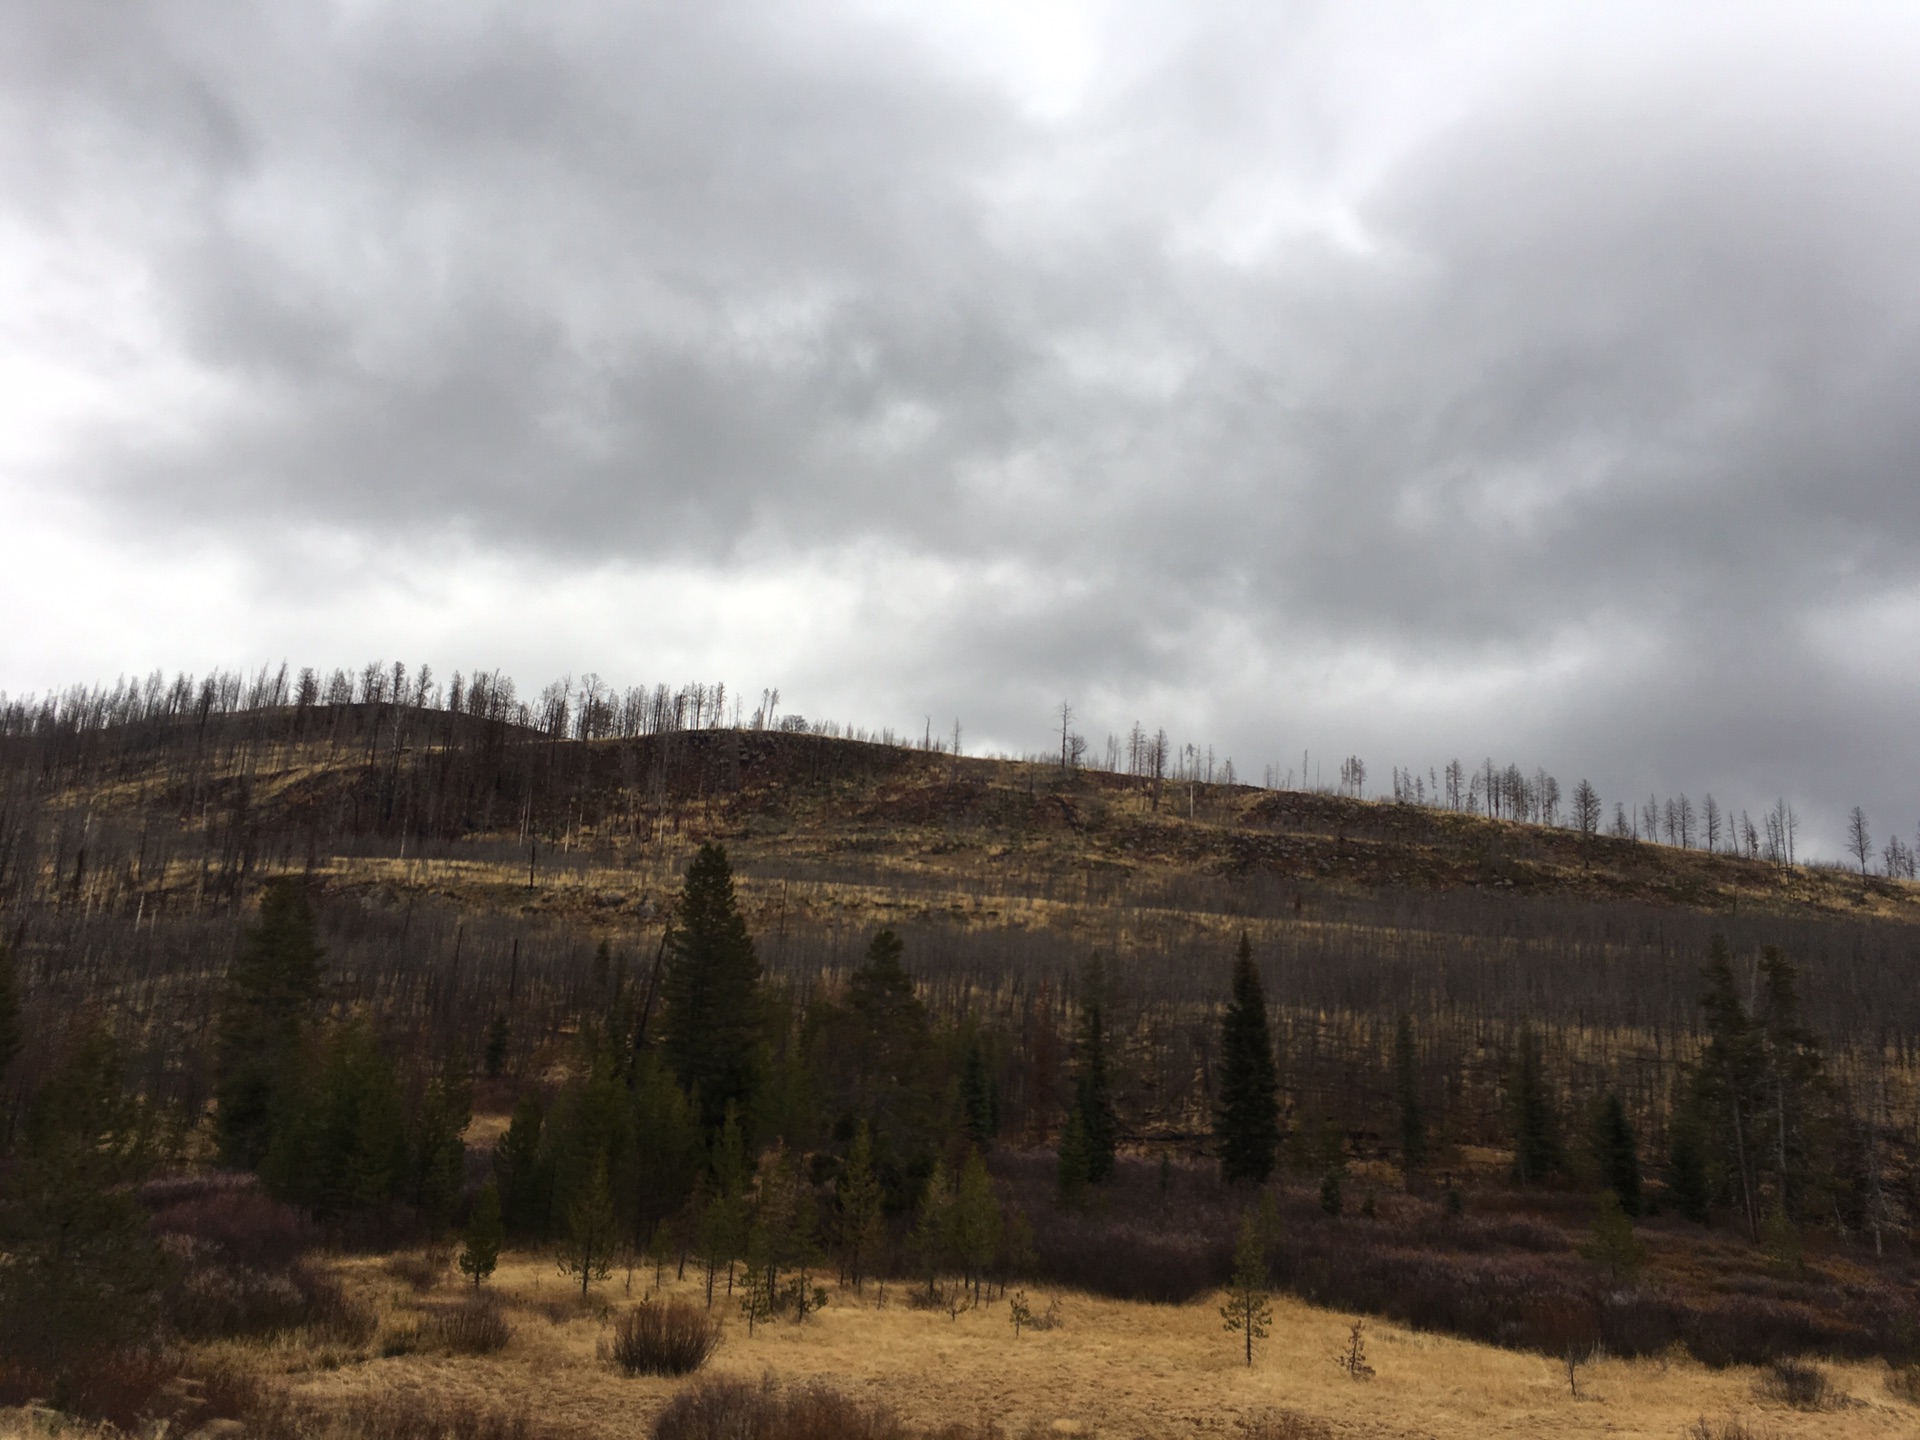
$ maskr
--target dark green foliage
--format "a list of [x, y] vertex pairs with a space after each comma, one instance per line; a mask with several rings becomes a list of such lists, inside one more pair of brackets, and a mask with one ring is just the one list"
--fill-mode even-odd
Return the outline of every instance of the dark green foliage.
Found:
[[1222, 1023], [1218, 1100], [1214, 1125], [1223, 1177], [1230, 1182], [1264, 1183], [1271, 1174], [1279, 1140], [1277, 1075], [1264, 995], [1248, 937], [1243, 933], [1232, 976], [1232, 997]]
[[459, 1269], [478, 1287], [494, 1272], [504, 1240], [504, 1231], [498, 1187], [495, 1181], [489, 1180], [476, 1199], [464, 1233], [463, 1248], [457, 1260]]
[[866, 1123], [859, 1123], [836, 1187], [836, 1240], [842, 1274], [860, 1290], [866, 1271], [871, 1267], [884, 1240], [880, 1187], [873, 1169], [871, 1135]]
[[617, 1239], [617, 1220], [604, 1165], [596, 1165], [571, 1199], [567, 1214], [567, 1230], [560, 1250], [559, 1267], [561, 1273], [579, 1279], [582, 1298], [586, 1297], [590, 1284], [609, 1278]]
[[1595, 1166], [1602, 1186], [1616, 1196], [1621, 1210], [1628, 1217], [1640, 1216], [1642, 1208], [1641, 1170], [1636, 1137], [1618, 1092], [1611, 1092], [1604, 1097], [1596, 1117], [1592, 1141]]
[[678, 1082], [695, 1100], [704, 1131], [716, 1134], [730, 1103], [750, 1113], [764, 1076], [763, 1025], [759, 962], [736, 901], [730, 865], [723, 846], [704, 844], [690, 864], [667, 939], [662, 989], [666, 1015], [665, 1050]]
[[1610, 1282], [1616, 1286], [1631, 1280], [1645, 1263], [1644, 1249], [1635, 1236], [1631, 1219], [1615, 1191], [1609, 1189], [1602, 1193], [1589, 1241], [1582, 1249], [1583, 1256], [1607, 1273]]
[[60, 1364], [86, 1351], [107, 1349], [148, 1338], [157, 1314], [164, 1265], [133, 1187], [149, 1169], [151, 1147], [144, 1109], [123, 1091], [120, 1050], [111, 1036], [98, 1030], [84, 1037], [35, 1098], [5, 1194], [4, 1230], [0, 1245], [0, 1349]]
[[1421, 1094], [1418, 1055], [1410, 1016], [1402, 1013], [1397, 1026], [1394, 1053], [1394, 1095], [1399, 1114], [1401, 1162], [1402, 1173], [1410, 1178], [1424, 1166], [1427, 1156], [1427, 1140], [1425, 1110]]
[[320, 992], [322, 953], [312, 906], [302, 887], [282, 880], [264, 888], [258, 922], [247, 931], [231, 968], [216, 1038], [218, 1140], [223, 1163], [243, 1168], [257, 1168], [266, 1158], [297, 1087], [304, 1034]]
[[408, 1194], [420, 1220], [432, 1231], [444, 1230], [464, 1181], [465, 1151], [463, 1134], [471, 1118], [471, 1087], [463, 1064], [450, 1054], [438, 1075], [430, 1081], [412, 1118], [409, 1161]]
[[998, 1125], [993, 1102], [993, 1090], [987, 1067], [985, 1052], [977, 1036], [970, 1036], [964, 1053], [960, 1086], [960, 1098], [962, 1126], [967, 1136], [974, 1144], [983, 1148], [991, 1144], [997, 1133]]
[[1102, 1185], [1113, 1177], [1118, 1124], [1111, 1094], [1105, 1039], [1106, 986], [1104, 969], [1097, 959], [1089, 962], [1083, 974], [1075, 1081], [1076, 1107], [1085, 1137], [1087, 1181]]
[[689, 1101], [656, 1055], [642, 1054], [633, 1071], [630, 1091], [632, 1155], [629, 1213], [625, 1216], [628, 1233], [638, 1241], [681, 1210], [706, 1162], [699, 1122]]
[[1706, 1224], [1710, 1221], [1711, 1191], [1708, 1170], [1708, 1148], [1704, 1123], [1697, 1107], [1689, 1104], [1676, 1115], [1670, 1128], [1667, 1185], [1674, 1204], [1685, 1219], [1697, 1224]]
[[504, 1073], [509, 1056], [511, 1035], [508, 1019], [504, 1014], [495, 1014], [488, 1026], [483, 1057], [483, 1070], [488, 1079], [497, 1079]]
[[842, 1001], [811, 1006], [805, 1028], [805, 1053], [811, 1058], [822, 1101], [829, 1114], [870, 1124], [877, 1153], [927, 1164], [943, 1136], [944, 1120], [931, 1069], [934, 1050], [930, 1021], [903, 963], [904, 945], [891, 929], [874, 934], [861, 966], [851, 975]]
[[1508, 1105], [1514, 1136], [1513, 1180], [1520, 1185], [1537, 1184], [1564, 1168], [1558, 1108], [1545, 1073], [1544, 1062], [1537, 1038], [1530, 1028], [1521, 1029], [1509, 1081]]
[[1758, 1109], [1763, 1166], [1771, 1171], [1777, 1203], [1795, 1223], [1813, 1211], [1812, 1197], [1828, 1189], [1834, 1176], [1822, 1142], [1828, 1141], [1827, 1090], [1820, 1040], [1801, 1023], [1797, 969], [1777, 947], [1766, 946], [1759, 961], [1760, 1003], [1755, 1017], [1763, 1046], [1764, 1078]]
[[1090, 1174], [1089, 1148], [1084, 1123], [1077, 1103], [1069, 1113], [1057, 1150], [1057, 1187], [1059, 1204], [1065, 1209], [1076, 1210], [1084, 1205]]
[[499, 1189], [503, 1222], [508, 1237], [526, 1240], [543, 1238], [548, 1232], [552, 1184], [550, 1167], [542, 1163], [542, 1136], [544, 1111], [538, 1096], [529, 1092], [518, 1099], [507, 1132], [496, 1145], [493, 1158], [494, 1177]]
[[1344, 1209], [1344, 1171], [1337, 1168], [1330, 1168], [1323, 1175], [1320, 1190], [1320, 1204], [1323, 1211], [1331, 1218], [1338, 1218]]
[[411, 1152], [405, 1109], [393, 1066], [369, 1029], [357, 1020], [337, 1027], [327, 1038], [308, 1079], [285, 1107], [286, 1120], [275, 1129], [272, 1147], [261, 1164], [261, 1175], [276, 1198], [303, 1207], [320, 1220], [336, 1220], [377, 1211], [404, 1193]]

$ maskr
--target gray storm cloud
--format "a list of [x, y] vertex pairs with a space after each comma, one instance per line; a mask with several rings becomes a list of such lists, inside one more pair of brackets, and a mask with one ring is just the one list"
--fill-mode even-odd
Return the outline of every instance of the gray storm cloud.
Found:
[[[1902, 830], [1920, 811], [1911, 764], [1920, 591], [1920, 288], [1914, 36], [1887, 14], [1610, 7], [1436, 20], [1363, 7], [1064, 10], [1066, 38], [927, 22], [927, 11], [788, 6], [8, 6], [1, 149], [8, 254], [86, 257], [78, 304], [107, 339], [58, 362], [153, 403], [81, 411], [3, 481], [71, 502], [101, 553], [132, 555], [181, 533], [250, 553], [306, 535], [402, 549], [446, 542], [529, 569], [702, 567], [716, 582], [875, 550], [942, 583], [870, 598], [896, 625], [811, 652], [821, 690], [972, 715], [975, 732], [1037, 746], [1047, 703], [1072, 694], [1095, 727], [1164, 718], [1237, 754], [1243, 773], [1309, 743], [1422, 766], [1483, 752], [1590, 774], [1612, 795], [1715, 786], [1750, 804], [1792, 793], [1837, 843], [1839, 811], [1870, 796]], [[16, 364], [54, 363], [44, 336], [15, 338]]]

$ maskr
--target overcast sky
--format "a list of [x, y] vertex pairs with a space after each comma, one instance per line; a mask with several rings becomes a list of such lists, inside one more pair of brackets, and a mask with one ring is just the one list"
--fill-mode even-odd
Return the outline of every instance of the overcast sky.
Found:
[[781, 688], [788, 708], [877, 727], [964, 726], [969, 748], [1038, 749], [1063, 698], [1096, 743], [1137, 719], [1232, 755], [1243, 777], [1359, 753], [1374, 773], [1494, 756], [1624, 796], [1708, 791], [1755, 810], [1784, 793], [1831, 852], [1850, 804], [1912, 840], [1920, 785], [1920, 10], [1907, 5], [1290, 5], [807, 4], [215, 4], [0, 0], [0, 688], [17, 692], [138, 671], [276, 662], [504, 667], [532, 687], [565, 673]]

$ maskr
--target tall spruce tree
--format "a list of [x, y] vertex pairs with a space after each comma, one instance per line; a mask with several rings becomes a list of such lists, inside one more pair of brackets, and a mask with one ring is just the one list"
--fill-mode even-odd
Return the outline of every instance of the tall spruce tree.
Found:
[[1277, 1074], [1264, 995], [1248, 936], [1243, 932], [1232, 974], [1232, 997], [1222, 1022], [1218, 1101], [1214, 1123], [1223, 1178], [1230, 1182], [1264, 1183], [1271, 1175], [1279, 1139]]
[[1618, 1092], [1609, 1092], [1603, 1099], [1595, 1120], [1593, 1139], [1594, 1160], [1602, 1185], [1616, 1196], [1622, 1213], [1630, 1218], [1639, 1216], [1642, 1208], [1641, 1171], [1637, 1140]]
[[988, 1070], [984, 1049], [977, 1036], [970, 1037], [964, 1053], [959, 1091], [962, 1127], [970, 1140], [983, 1149], [991, 1145], [997, 1131], [992, 1083]]
[[1104, 967], [1097, 958], [1090, 961], [1083, 972], [1075, 1084], [1076, 1104], [1085, 1138], [1087, 1179], [1091, 1184], [1104, 1184], [1113, 1176], [1118, 1130], [1118, 1123], [1112, 1099], [1105, 1040], [1106, 979]]
[[1693, 1074], [1689, 1109], [1700, 1119], [1699, 1135], [1707, 1150], [1705, 1167], [1712, 1190], [1739, 1205], [1753, 1240], [1759, 1240], [1763, 1209], [1761, 1187], [1763, 1140], [1760, 1117], [1767, 1065], [1764, 1037], [1741, 998], [1729, 948], [1722, 935], [1710, 939], [1701, 1004], [1708, 1036]]
[[695, 1099], [705, 1133], [717, 1134], [730, 1103], [750, 1113], [764, 1076], [761, 968], [736, 900], [730, 864], [724, 847], [704, 843], [691, 863], [667, 938], [662, 993], [666, 1010], [665, 1050], [679, 1082]]
[[313, 909], [304, 889], [292, 881], [275, 881], [263, 890], [257, 923], [247, 931], [230, 970], [216, 1037], [217, 1134], [222, 1162], [241, 1168], [258, 1168], [272, 1147], [274, 1132], [299, 1089], [303, 1040], [320, 992], [322, 956]]
[[1400, 1124], [1401, 1169], [1409, 1179], [1425, 1165], [1427, 1142], [1425, 1110], [1421, 1094], [1419, 1063], [1411, 1019], [1404, 1012], [1398, 1020], [1394, 1053], [1394, 1089]]
[[1558, 1109], [1545, 1074], [1544, 1060], [1537, 1037], [1529, 1027], [1521, 1029], [1509, 1081], [1508, 1102], [1514, 1134], [1513, 1179], [1521, 1185], [1537, 1184], [1564, 1168]]
[[123, 1088], [120, 1048], [109, 1034], [98, 1030], [85, 1036], [33, 1101], [0, 1208], [0, 1352], [52, 1364], [57, 1384], [62, 1366], [87, 1352], [148, 1339], [157, 1319], [163, 1261], [133, 1187], [148, 1173], [153, 1154], [147, 1113]]

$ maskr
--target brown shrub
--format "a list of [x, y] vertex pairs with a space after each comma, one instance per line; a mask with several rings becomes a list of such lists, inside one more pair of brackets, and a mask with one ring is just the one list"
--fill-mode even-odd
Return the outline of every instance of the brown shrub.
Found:
[[1767, 1432], [1753, 1427], [1736, 1418], [1730, 1418], [1717, 1424], [1702, 1417], [1684, 1431], [1684, 1440], [1768, 1440]]
[[1755, 1389], [1760, 1395], [1800, 1410], [1817, 1410], [1825, 1408], [1835, 1399], [1827, 1375], [1816, 1365], [1802, 1361], [1782, 1358], [1773, 1360], [1756, 1378]]
[[1909, 1363], [1902, 1366], [1891, 1366], [1886, 1383], [1888, 1391], [1898, 1398], [1920, 1406], [1920, 1363]]
[[447, 1261], [444, 1255], [436, 1251], [417, 1253], [401, 1253], [390, 1256], [383, 1262], [382, 1268], [387, 1274], [408, 1284], [417, 1293], [425, 1294], [431, 1291], [447, 1276]]
[[667, 1301], [649, 1300], [633, 1308], [617, 1321], [611, 1342], [606, 1344], [607, 1357], [629, 1375], [686, 1375], [702, 1367], [720, 1341], [720, 1325], [700, 1307], [684, 1299], [676, 1298]]
[[1276, 1410], [1248, 1417], [1241, 1423], [1247, 1440], [1332, 1440], [1332, 1432], [1325, 1422], [1292, 1410]]
[[496, 1353], [508, 1344], [513, 1332], [496, 1298], [481, 1294], [439, 1313], [426, 1324], [425, 1333], [429, 1341], [457, 1354], [475, 1355]]
[[678, 1393], [654, 1421], [652, 1440], [907, 1440], [909, 1433], [895, 1414], [884, 1406], [865, 1406], [823, 1386], [810, 1386], [783, 1392], [734, 1380], [713, 1380]]
[[447, 1396], [409, 1391], [343, 1397], [324, 1403], [278, 1396], [245, 1418], [249, 1440], [559, 1440], [559, 1433], [536, 1424], [525, 1410], [499, 1410]]
[[162, 1350], [141, 1348], [86, 1350], [38, 1361], [18, 1356], [0, 1360], [0, 1406], [22, 1406], [39, 1402], [72, 1417], [108, 1423], [130, 1434], [166, 1407], [164, 1394], [180, 1374], [180, 1358]]

